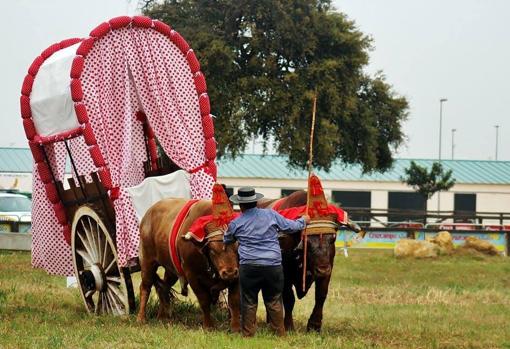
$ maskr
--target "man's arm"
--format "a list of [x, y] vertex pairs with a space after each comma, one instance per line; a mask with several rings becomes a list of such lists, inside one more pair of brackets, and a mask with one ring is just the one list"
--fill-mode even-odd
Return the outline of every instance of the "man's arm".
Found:
[[295, 232], [303, 230], [310, 219], [306, 214], [298, 219], [294, 220], [287, 219], [274, 210], [274, 217], [277, 225], [280, 231], [287, 232], [292, 233], [290, 232]]
[[231, 222], [228, 226], [228, 227], [225, 233], [224, 234], [223, 240], [224, 244], [229, 244], [235, 242], [235, 233], [236, 227], [234, 222]]

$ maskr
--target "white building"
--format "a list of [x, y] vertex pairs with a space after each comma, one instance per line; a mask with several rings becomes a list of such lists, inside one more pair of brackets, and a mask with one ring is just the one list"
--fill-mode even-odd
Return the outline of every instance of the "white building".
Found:
[[[405, 168], [409, 167], [412, 159], [396, 159], [392, 169], [384, 173], [363, 174], [360, 166], [346, 165], [342, 163], [334, 163], [329, 172], [321, 171], [315, 172], [321, 179], [326, 193], [332, 201], [339, 203], [344, 207], [355, 207], [388, 210], [386, 209], [438, 210], [438, 203], [440, 211], [487, 212], [493, 213], [502, 212], [510, 213], [510, 161], [448, 160], [442, 160], [443, 167], [447, 170], [451, 169], [456, 180], [454, 187], [447, 192], [436, 194], [427, 202], [410, 187], [401, 181]], [[218, 164], [220, 181], [234, 190], [242, 186], [252, 186], [269, 198], [277, 198], [297, 189], [305, 189], [307, 185], [307, 171], [289, 169], [286, 157], [273, 155], [246, 155], [233, 159], [221, 159]], [[418, 165], [430, 167], [435, 160], [413, 159]]]
[[[430, 211], [437, 210], [440, 201], [440, 211], [489, 212], [510, 212], [510, 161], [452, 160], [441, 160], [445, 169], [452, 169], [456, 184], [450, 191], [441, 193], [439, 201], [437, 194], [426, 202], [410, 187], [401, 182], [401, 178], [404, 174], [404, 169], [409, 167], [411, 159], [396, 159], [392, 169], [384, 173], [362, 174], [361, 167], [337, 163], [333, 164], [329, 172], [321, 171], [315, 172], [321, 179], [326, 193], [331, 200], [345, 207], [353, 207], [379, 209], [383, 210], [396, 208], [421, 210], [425, 209]], [[298, 189], [305, 189], [307, 185], [307, 171], [292, 169], [288, 166], [286, 157], [274, 155], [256, 155], [251, 154], [233, 159], [222, 159], [218, 161], [219, 181], [227, 185], [231, 191], [243, 186], [253, 186], [267, 197], [278, 198]], [[0, 188], [9, 189], [15, 185], [21, 191], [31, 192], [32, 157], [29, 148], [0, 148]], [[420, 165], [430, 167], [435, 160], [414, 159]]]

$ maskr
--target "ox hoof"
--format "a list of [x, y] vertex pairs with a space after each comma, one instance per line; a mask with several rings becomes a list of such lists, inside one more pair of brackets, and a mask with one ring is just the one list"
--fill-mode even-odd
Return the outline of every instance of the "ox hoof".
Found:
[[146, 324], [146, 318], [144, 317], [138, 316], [137, 319], [137, 323], [142, 325], [145, 324]]
[[295, 330], [293, 323], [292, 325], [285, 325], [285, 330], [288, 332], [294, 332]]
[[308, 323], [307, 326], [307, 332], [315, 332], [319, 333], [321, 330], [321, 324]]
[[158, 321], [168, 321], [170, 318], [169, 313], [168, 315], [165, 311], [165, 313], [158, 313], [156, 317]]

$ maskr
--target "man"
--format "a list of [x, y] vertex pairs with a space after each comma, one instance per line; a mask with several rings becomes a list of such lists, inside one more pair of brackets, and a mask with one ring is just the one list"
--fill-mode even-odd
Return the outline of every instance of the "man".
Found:
[[239, 204], [242, 214], [229, 224], [228, 229], [224, 236], [225, 244], [239, 241], [240, 275], [241, 303], [241, 320], [242, 332], [244, 336], [253, 336], [256, 329], [256, 316], [259, 290], [261, 290], [270, 325], [278, 335], [283, 336], [285, 332], [283, 321], [283, 310], [281, 298], [284, 282], [281, 252], [278, 240], [278, 232], [295, 232], [303, 230], [310, 219], [307, 215], [295, 220], [288, 220], [275, 211], [267, 209], [256, 208], [257, 202], [264, 196], [250, 187], [243, 187], [238, 190], [238, 194], [230, 197], [231, 203]]

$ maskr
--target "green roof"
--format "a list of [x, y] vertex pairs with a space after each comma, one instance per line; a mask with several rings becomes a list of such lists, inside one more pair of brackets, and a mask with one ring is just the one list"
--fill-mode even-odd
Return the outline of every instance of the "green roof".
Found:
[[[228, 178], [307, 179], [307, 171], [292, 169], [287, 165], [287, 156], [246, 154], [232, 159], [223, 158], [218, 161], [219, 177]], [[510, 161], [460, 160], [442, 160], [443, 167], [453, 170], [453, 176], [459, 184], [510, 184]], [[400, 178], [404, 173], [404, 169], [409, 167], [411, 161], [415, 161], [418, 165], [430, 167], [435, 159], [396, 159], [392, 168], [384, 173], [375, 172], [370, 174], [363, 174], [360, 165], [346, 165], [341, 162], [335, 162], [329, 172], [321, 171], [316, 171], [317, 175], [323, 180], [354, 181], [373, 181], [400, 182]], [[12, 172], [23, 173], [32, 171], [32, 156], [28, 148], [0, 148], [0, 172]]]
[[13, 172], [17, 173], [28, 172], [32, 172], [32, 166], [33, 160], [32, 155], [29, 149], [25, 148], [4, 148], [0, 147], [0, 172]]
[[[285, 156], [273, 155], [255, 155], [250, 154], [232, 159], [222, 159], [218, 161], [219, 177], [226, 178], [262, 178], [285, 179], [307, 179], [307, 171], [290, 169]], [[441, 160], [444, 168], [453, 170], [453, 176], [458, 184], [510, 184], [510, 161], [461, 160]], [[335, 162], [329, 172], [323, 171], [314, 171], [323, 180], [352, 181], [371, 181], [400, 182], [400, 177], [404, 174], [404, 170], [410, 166], [410, 162], [414, 160], [417, 164], [430, 168], [433, 162], [438, 160], [430, 159], [396, 159], [392, 168], [384, 173], [375, 172], [370, 174], [363, 174], [361, 166], [357, 165], [347, 165], [341, 162]]]

